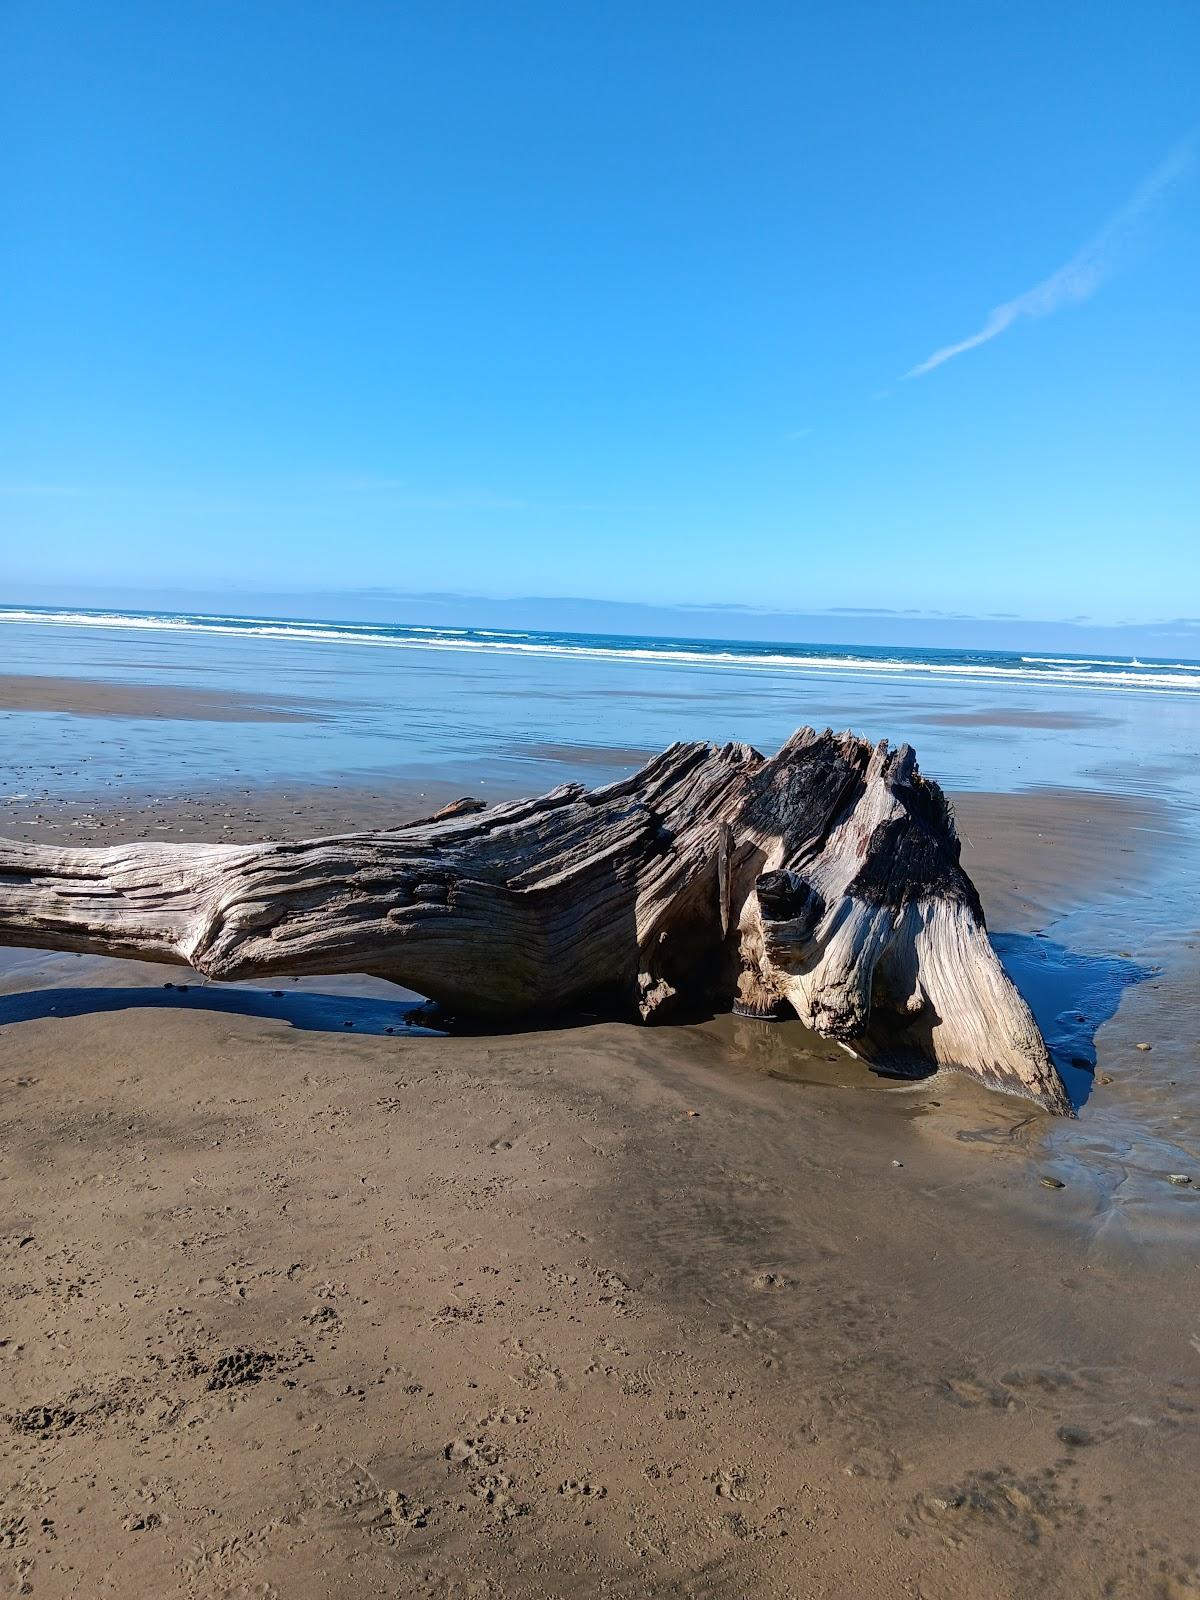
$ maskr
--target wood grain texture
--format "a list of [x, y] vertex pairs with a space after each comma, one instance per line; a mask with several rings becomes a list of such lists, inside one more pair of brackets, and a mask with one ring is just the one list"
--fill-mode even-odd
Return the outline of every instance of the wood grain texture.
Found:
[[398, 828], [295, 842], [242, 845], [143, 843], [71, 850], [0, 841], [0, 943], [174, 961], [216, 980], [356, 970], [401, 982], [458, 1015], [510, 1020], [589, 1009], [655, 1020], [733, 1006], [761, 1016], [793, 1011], [809, 1026], [881, 1068], [916, 1073], [951, 1067], [1067, 1115], [1070, 1103], [1031, 1014], [1005, 974], [988, 940], [978, 896], [961, 866], [952, 813], [938, 785], [920, 776], [913, 751], [805, 728], [769, 760], [746, 745], [675, 744], [627, 779], [595, 791], [569, 784], [535, 799], [484, 808], [466, 801], [429, 820]]

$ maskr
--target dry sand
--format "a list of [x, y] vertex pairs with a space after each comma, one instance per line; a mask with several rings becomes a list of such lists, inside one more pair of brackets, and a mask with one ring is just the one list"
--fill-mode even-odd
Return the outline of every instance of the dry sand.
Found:
[[[601, 1023], [553, 1032], [446, 1039], [383, 1032], [374, 989], [307, 981], [241, 1015], [227, 990], [163, 989], [180, 970], [27, 953], [10, 955], [0, 992], [36, 1000], [0, 1018], [0, 1594], [234, 1597], [793, 1597], [1200, 1596], [1195, 1480], [1200, 1460], [1200, 1193], [1158, 1185], [1180, 1222], [1168, 1243], [1132, 1249], [1085, 1183], [1043, 1186], [1057, 1166], [1046, 1118], [955, 1079], [888, 1086], [801, 1029], [724, 1020], [654, 1031]], [[1109, 796], [966, 798], [960, 821], [991, 918], [1030, 926], [1096, 890], [1096, 872], [1145, 875], [1168, 828], [1154, 808]], [[168, 827], [174, 836], [248, 837], [397, 818], [401, 799], [346, 790], [191, 802], [162, 824], [146, 812], [86, 819], [77, 837], [91, 842]], [[1104, 1075], [1133, 1074], [1139, 1064], [1123, 1011], [1097, 1039]], [[0, 830], [66, 841], [83, 819], [6, 815]], [[300, 996], [345, 993], [345, 1029]], [[1163, 1016], [1147, 984], [1136, 1021]]]

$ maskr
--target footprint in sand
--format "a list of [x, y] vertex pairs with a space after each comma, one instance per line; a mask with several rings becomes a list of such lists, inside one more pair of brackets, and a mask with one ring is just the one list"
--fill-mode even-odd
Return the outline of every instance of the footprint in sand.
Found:
[[559, 1485], [558, 1493], [562, 1496], [575, 1499], [598, 1499], [605, 1498], [607, 1494], [607, 1488], [603, 1485], [584, 1479], [569, 1478]]
[[1002, 1529], [1029, 1544], [1038, 1544], [1044, 1537], [1064, 1529], [1081, 1527], [1087, 1519], [1083, 1505], [1061, 1491], [1055, 1472], [1050, 1467], [1035, 1475], [1019, 1476], [1005, 1468], [976, 1471], [951, 1488], [923, 1492], [914, 1502], [909, 1522], [936, 1530], [947, 1544], [956, 1549], [989, 1529]]
[[1015, 1410], [1018, 1402], [1010, 1390], [1002, 1385], [994, 1384], [975, 1374], [968, 1373], [946, 1377], [944, 1381], [947, 1396], [953, 1403], [965, 1407], [989, 1406], [999, 1409]]
[[781, 1273], [770, 1271], [762, 1271], [752, 1275], [750, 1281], [752, 1287], [761, 1291], [776, 1291], [785, 1289], [789, 1287], [789, 1280]]
[[735, 1464], [729, 1467], [720, 1469], [709, 1477], [708, 1481], [714, 1485], [714, 1492], [719, 1498], [742, 1501], [751, 1500], [756, 1497], [750, 1485], [749, 1469], [743, 1464]]
[[413, 1530], [426, 1528], [432, 1507], [411, 1501], [400, 1489], [386, 1488], [379, 1491], [378, 1499], [381, 1510], [381, 1522], [387, 1532], [402, 1536]]
[[443, 1448], [443, 1458], [452, 1465], [468, 1470], [474, 1470], [489, 1466], [494, 1466], [498, 1463], [500, 1454], [498, 1447], [490, 1441], [480, 1438], [455, 1438]]

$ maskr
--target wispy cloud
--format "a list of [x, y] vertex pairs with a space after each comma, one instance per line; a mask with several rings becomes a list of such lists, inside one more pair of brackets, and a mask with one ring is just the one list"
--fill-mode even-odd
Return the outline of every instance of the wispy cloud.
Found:
[[1127, 251], [1148, 214], [1193, 168], [1196, 150], [1196, 133], [1192, 133], [1167, 156], [1141, 183], [1126, 202], [1099, 229], [1069, 261], [1031, 289], [992, 310], [979, 331], [958, 342], [939, 348], [903, 376], [908, 379], [924, 376], [954, 358], [991, 341], [1022, 318], [1042, 318], [1065, 306], [1084, 302], [1118, 269], [1123, 254]]

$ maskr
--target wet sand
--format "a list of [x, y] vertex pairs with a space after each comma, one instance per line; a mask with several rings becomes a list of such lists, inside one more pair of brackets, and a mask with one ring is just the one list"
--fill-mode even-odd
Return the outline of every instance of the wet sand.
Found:
[[952, 796], [964, 865], [981, 890], [990, 928], [1011, 931], [1042, 930], [1070, 908], [1112, 898], [1128, 900], [1154, 868], [1164, 863], [1181, 843], [1180, 821], [1166, 804], [1152, 797], [1040, 786], [1037, 790], [1003, 794], [965, 792]]
[[65, 714], [79, 717], [146, 721], [256, 722], [319, 721], [323, 716], [297, 697], [232, 690], [215, 691], [182, 685], [157, 685], [138, 682], [27, 674], [0, 674], [0, 711]]
[[[965, 854], [1009, 960], [1046, 963], [1099, 928], [1115, 966], [1085, 1022], [1038, 1017], [1095, 1050], [1080, 1121], [1062, 1124], [953, 1077], [890, 1085], [802, 1029], [724, 1019], [657, 1031], [600, 1023], [535, 1034], [442, 1038], [409, 1028], [395, 989], [369, 980], [304, 980], [278, 989], [190, 984], [180, 969], [10, 951], [0, 968], [0, 1594], [233, 1596], [832, 1596], [1200, 1596], [1194, 1489], [1200, 1458], [1200, 1188], [1171, 1185], [1162, 1129], [1131, 1135], [1142, 1096], [1172, 1119], [1171, 1074], [1193, 1083], [1199, 1003], [1186, 927], [1118, 947], [1103, 928], [1171, 869], [1177, 841], [1170, 812], [1138, 797], [1046, 790], [957, 801]], [[392, 824], [451, 795], [348, 787], [197, 796], [179, 807], [0, 814], [0, 832], [67, 843], [147, 836], [250, 838]]]
[[1000, 706], [963, 711], [945, 711], [934, 713], [915, 713], [909, 718], [914, 726], [980, 728], [1007, 727], [1025, 729], [1073, 730], [1116, 725], [1117, 720], [1094, 712], [1057, 710], [1028, 707], [1017, 708]]

